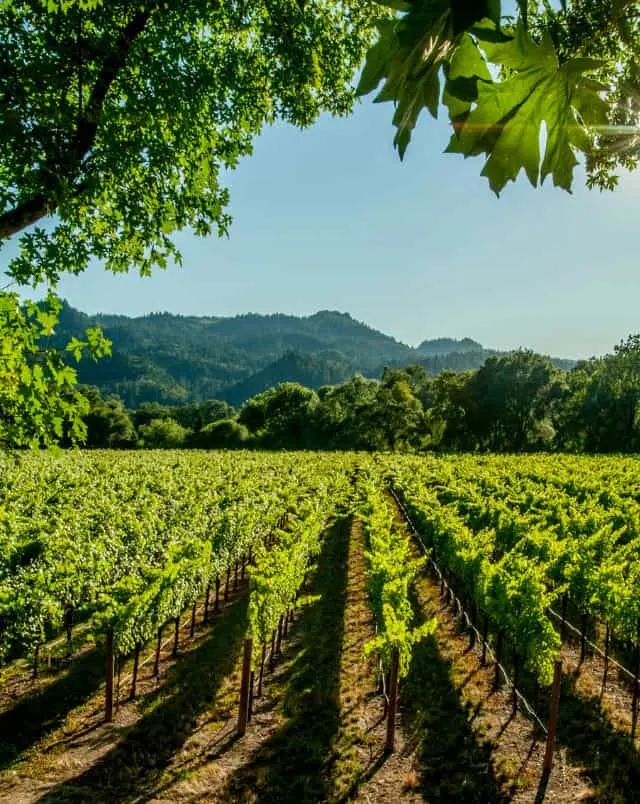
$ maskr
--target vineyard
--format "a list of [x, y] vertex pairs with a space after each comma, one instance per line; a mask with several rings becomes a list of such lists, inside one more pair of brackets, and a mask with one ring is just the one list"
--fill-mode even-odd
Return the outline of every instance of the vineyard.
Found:
[[5, 453], [0, 462], [0, 801], [501, 801], [640, 801], [640, 473], [635, 459], [552, 456], [431, 457], [321, 453], [113, 452]]

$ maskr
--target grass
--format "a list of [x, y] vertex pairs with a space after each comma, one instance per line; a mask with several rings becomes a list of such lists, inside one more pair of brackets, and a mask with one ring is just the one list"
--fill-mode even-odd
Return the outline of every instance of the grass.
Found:
[[7, 769], [22, 758], [23, 754], [61, 726], [70, 712], [88, 701], [98, 688], [104, 679], [104, 653], [101, 647], [94, 647], [75, 659], [69, 666], [67, 671], [43, 688], [21, 700], [14, 706], [0, 714], [0, 768]]

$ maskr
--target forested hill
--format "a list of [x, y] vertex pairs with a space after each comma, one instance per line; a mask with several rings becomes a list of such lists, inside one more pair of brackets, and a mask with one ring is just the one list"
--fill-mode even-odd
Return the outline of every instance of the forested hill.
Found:
[[307, 317], [247, 314], [234, 317], [197, 317], [158, 313], [135, 318], [117, 315], [87, 315], [65, 304], [55, 337], [62, 343], [90, 326], [100, 326], [113, 344], [113, 357], [94, 363], [82, 361], [79, 371], [80, 382], [97, 386], [105, 393], [117, 393], [128, 407], [137, 407], [148, 400], [168, 404], [219, 398], [238, 405], [256, 393], [283, 381], [295, 381], [312, 388], [340, 382], [358, 373], [379, 378], [385, 366], [403, 367], [417, 363], [433, 374], [447, 368], [459, 370], [479, 367], [487, 356], [497, 353], [468, 338], [457, 340], [446, 338], [422, 342], [416, 350], [356, 320], [346, 313], [321, 311]]

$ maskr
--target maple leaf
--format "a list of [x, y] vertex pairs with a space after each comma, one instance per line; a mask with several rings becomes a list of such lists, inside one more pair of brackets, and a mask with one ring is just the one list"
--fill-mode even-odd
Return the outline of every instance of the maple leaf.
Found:
[[[493, 190], [498, 193], [524, 169], [533, 187], [550, 175], [555, 185], [570, 191], [575, 167], [578, 163], [577, 152], [589, 153], [593, 147], [594, 136], [600, 126], [606, 125], [608, 106], [600, 95], [607, 87], [586, 75], [602, 67], [602, 61], [588, 58], [574, 58], [560, 64], [552, 41], [547, 35], [537, 44], [521, 24], [517, 26], [512, 37], [500, 36], [494, 24], [487, 21], [472, 30], [488, 61], [505, 68], [506, 74], [500, 81], [477, 81], [477, 100], [468, 102], [466, 113], [462, 103], [456, 110], [460, 115], [454, 122], [455, 132], [447, 150], [469, 156], [485, 153], [488, 157], [481, 175], [487, 176]], [[547, 134], [543, 154], [540, 145], [542, 130]]]
[[465, 35], [466, 28], [488, 16], [498, 19], [501, 5], [493, 0], [476, 0], [464, 3], [447, 0], [416, 0], [409, 4], [399, 0], [386, 0], [382, 3], [405, 13], [403, 17], [381, 21], [378, 26], [380, 37], [368, 53], [357, 91], [360, 96], [372, 91], [384, 80], [382, 88], [374, 102], [393, 101], [396, 105], [393, 122], [397, 129], [394, 142], [402, 159], [409, 143], [420, 113], [425, 107], [433, 117], [437, 117], [441, 91], [440, 77], [442, 68], [446, 67]]

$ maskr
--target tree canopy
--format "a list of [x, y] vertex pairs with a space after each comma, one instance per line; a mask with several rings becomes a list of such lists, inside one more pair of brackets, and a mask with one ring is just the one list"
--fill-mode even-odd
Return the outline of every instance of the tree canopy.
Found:
[[369, 44], [378, 12], [372, 0], [355, 0], [345, 3], [286, 0], [177, 0], [126, 0], [44, 3], [39, 0], [11, 0], [0, 12], [0, 240], [10, 238], [54, 213], [57, 219], [50, 230], [39, 225], [20, 236], [20, 253], [9, 263], [9, 274], [22, 282], [57, 281], [62, 271], [81, 272], [94, 257], [115, 272], [137, 269], [145, 274], [179, 256], [170, 234], [189, 225], [199, 235], [228, 231], [227, 192], [219, 176], [251, 151], [253, 139], [265, 125], [280, 119], [301, 127], [310, 125], [323, 111], [344, 115], [354, 103], [353, 76]]

